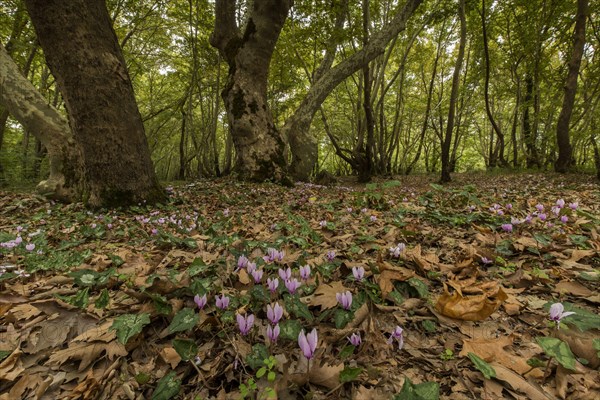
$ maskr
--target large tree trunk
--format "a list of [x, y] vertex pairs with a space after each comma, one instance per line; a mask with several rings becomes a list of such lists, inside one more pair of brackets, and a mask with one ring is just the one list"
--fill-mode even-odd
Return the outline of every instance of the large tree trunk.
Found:
[[462, 67], [465, 49], [466, 35], [465, 0], [459, 0], [460, 37], [458, 53], [454, 69], [449, 105], [449, 109], [446, 129], [441, 148], [441, 173], [440, 182], [445, 183], [451, 181], [450, 170], [450, 152], [456, 109], [456, 105], [460, 80], [460, 72]]
[[87, 205], [93, 207], [109, 207], [135, 204], [141, 201], [154, 202], [164, 199], [164, 192], [160, 187], [154, 171], [142, 122], [124, 59], [103, 0], [25, 0], [28, 10], [48, 64], [63, 95], [75, 140], [81, 146], [85, 168], [85, 185], [84, 200]]
[[407, 0], [404, 6], [400, 7], [392, 19], [377, 32], [370, 37], [369, 43], [360, 50], [338, 64], [334, 67], [321, 74], [320, 78], [314, 81], [299, 107], [295, 111], [293, 115], [287, 119], [282, 131], [289, 141], [292, 154], [292, 159], [290, 167], [290, 172], [294, 178], [304, 181], [308, 180], [318, 157], [318, 142], [310, 132], [310, 126], [315, 114], [324, 101], [335, 87], [372, 60], [383, 53], [388, 43], [401, 32], [405, 29], [408, 19], [423, 0]]
[[[530, 112], [531, 102], [535, 103], [533, 97], [534, 83], [531, 76], [527, 75], [525, 79], [526, 87], [526, 91], [524, 101], [523, 123], [522, 128], [522, 134], [525, 145], [526, 155], [526, 168], [533, 168], [534, 166], [541, 167], [536, 142], [536, 132], [532, 130], [532, 126]], [[534, 106], [534, 114], [535, 112], [535, 104]]]
[[48, 179], [39, 183], [38, 188], [40, 192], [58, 200], [69, 201], [76, 199], [81, 189], [83, 170], [81, 153], [72, 136], [67, 120], [54, 109], [22, 74], [17, 66], [0, 44], [0, 102], [16, 120], [20, 122], [24, 129], [32, 133], [46, 148], [48, 152], [50, 174]]
[[215, 26], [210, 42], [212, 46], [216, 47], [229, 66], [228, 80], [222, 94], [226, 109], [231, 133], [236, 151], [235, 170], [241, 178], [253, 181], [273, 180], [283, 183], [289, 183], [285, 158], [285, 140], [275, 126], [267, 100], [267, 83], [269, 67], [274, 48], [293, 0], [256, 0], [249, 3], [251, 8], [241, 32], [236, 22], [236, 0], [217, 0]]
[[558, 148], [558, 158], [555, 163], [554, 167], [556, 172], [564, 173], [568, 171], [573, 164], [572, 148], [569, 135], [569, 126], [576, 94], [578, 76], [585, 43], [585, 27], [587, 16], [588, 4], [588, 0], [578, 0], [575, 28], [573, 39], [573, 48], [568, 68], [568, 74], [565, 83], [563, 105], [557, 123], [557, 131], [556, 135]]

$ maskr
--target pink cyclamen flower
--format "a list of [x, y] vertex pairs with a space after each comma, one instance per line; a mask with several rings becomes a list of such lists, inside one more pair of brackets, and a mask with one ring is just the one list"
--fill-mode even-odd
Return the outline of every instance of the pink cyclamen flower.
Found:
[[354, 346], [357, 347], [362, 343], [362, 339], [361, 338], [360, 333], [353, 333], [352, 335], [348, 337], [349, 342]]
[[319, 222], [320, 227], [322, 228], [326, 228], [327, 226], [327, 221], [325, 220], [323, 220]]
[[336, 297], [337, 301], [341, 304], [344, 309], [348, 310], [351, 308], [352, 302], [352, 295], [350, 291], [346, 291], [345, 293], [336, 293]]
[[315, 328], [309, 333], [307, 335], [303, 329], [298, 336], [298, 343], [305, 357], [310, 360], [314, 355], [317, 346], [318, 340], [317, 332]]
[[557, 328], [559, 328], [560, 323], [562, 319], [568, 316], [575, 314], [576, 313], [571, 311], [565, 312], [564, 311], [564, 307], [562, 303], [555, 303], [551, 305], [549, 312], [549, 319], [557, 323], [556, 324]]
[[267, 278], [267, 286], [271, 293], [274, 293], [277, 289], [279, 284], [279, 280], [276, 278], [270, 279], [272, 278]]
[[223, 215], [226, 217], [228, 217], [230, 212], [231, 211], [227, 208], [223, 210]]
[[498, 210], [496, 211], [497, 215], [501, 216], [504, 215], [504, 211], [502, 210]]
[[513, 225], [509, 223], [505, 224], [501, 224], [503, 225], [501, 227], [503, 231], [508, 232], [512, 232], [513, 230]]
[[303, 265], [305, 266], [300, 266], [299, 270], [300, 276], [302, 279], [306, 281], [306, 280], [310, 279], [311, 273], [311, 269], [309, 265]]
[[28, 243], [25, 247], [27, 251], [33, 251], [35, 248], [35, 244], [33, 243]]
[[291, 278], [292, 273], [291, 268], [287, 267], [289, 268], [285, 269], [280, 268], [278, 271], [279, 277], [284, 281], [290, 280]]
[[14, 240], [14, 243], [18, 245], [19, 244], [21, 244], [23, 240], [21, 236], [17, 236]]
[[251, 274], [254, 278], [254, 282], [258, 284], [259, 283], [260, 283], [263, 276], [263, 270], [255, 269], [251, 272]]
[[563, 199], [558, 199], [556, 202], [556, 206], [560, 208], [563, 208], [565, 205], [565, 200]]
[[578, 202], [572, 202], [574, 203], [569, 203], [569, 208], [572, 210], [576, 210], [578, 207]]
[[240, 269], [246, 268], [248, 264], [249, 260], [248, 259], [245, 255], [240, 255], [237, 261], [237, 267]]
[[544, 210], [544, 206], [541, 204], [537, 204], [535, 207], [538, 212], [542, 212]]
[[392, 344], [395, 339], [398, 343], [399, 347], [399, 349], [402, 349], [404, 343], [403, 334], [403, 330], [400, 326], [396, 326], [389, 339], [388, 340], [388, 344]]
[[267, 305], [267, 318], [270, 322], [272, 325], [276, 325], [279, 322], [283, 315], [283, 307], [280, 306], [278, 302], [273, 305]]
[[276, 343], [279, 335], [280, 333], [280, 328], [278, 324], [277, 324], [273, 326], [269, 325], [267, 328], [267, 336], [269, 340], [273, 343]]
[[365, 271], [364, 267], [360, 266], [356, 267], [354, 267], [352, 268], [352, 272], [354, 277], [357, 281], [361, 281], [364, 277]]
[[529, 214], [525, 217], [524, 222], [528, 224], [530, 224], [531, 223], [533, 218], [531, 214]]
[[195, 295], [194, 297], [194, 301], [198, 307], [199, 309], [203, 309], [204, 307], [207, 303], [207, 297], [205, 293], [203, 296]]
[[334, 250], [330, 250], [326, 253], [325, 257], [326, 256], [327, 261], [332, 262], [334, 259], [336, 255], [336, 254]]
[[301, 284], [300, 283], [296, 278], [294, 278], [285, 281], [285, 285], [288, 290], [291, 294], [294, 294]]
[[154, 227], [151, 231], [152, 235], [156, 235], [158, 234], [158, 230], [155, 228]]
[[481, 257], [481, 261], [484, 265], [487, 264], [492, 264], [490, 263], [494, 262], [486, 257]]
[[256, 263], [252, 262], [248, 262], [246, 266], [246, 269], [248, 273], [252, 274], [257, 268]]
[[545, 221], [547, 219], [547, 215], [544, 213], [540, 213], [539, 215], [538, 213], [538, 217], [541, 221]]
[[353, 211], [354, 210], [350, 207], [347, 207], [346, 210], [348, 213], [352, 213]]
[[551, 209], [551, 211], [552, 211], [554, 215], [558, 216], [560, 214], [561, 208], [557, 206], [553, 206]]
[[242, 314], [237, 314], [236, 318], [237, 320], [238, 327], [242, 335], [247, 335], [251, 329], [254, 323], [254, 316], [255, 315], [251, 314], [244, 316], [240, 315]]
[[560, 217], [560, 219], [562, 223], [567, 223], [568, 221], [568, 216], [564, 215]]
[[514, 206], [510, 203], [509, 203], [507, 204], [506, 205], [506, 209], [511, 210], [513, 207]]
[[389, 248], [390, 255], [395, 258], [398, 258], [402, 252], [406, 249], [406, 245], [403, 243], [399, 243], [395, 246], [393, 246]]
[[377, 217], [375, 215], [371, 215], [370, 217], [370, 221], [373, 222], [377, 221]]
[[216, 306], [219, 308], [224, 310], [225, 309], [229, 306], [230, 300], [230, 298], [229, 297], [224, 295], [220, 296], [217, 295], [215, 298], [216, 300]]

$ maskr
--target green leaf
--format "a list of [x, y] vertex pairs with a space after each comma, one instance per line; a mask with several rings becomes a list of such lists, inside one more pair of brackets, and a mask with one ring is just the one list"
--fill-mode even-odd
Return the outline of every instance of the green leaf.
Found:
[[597, 351], [597, 355], [600, 359], [600, 339], [593, 339], [593, 342], [592, 340], [594, 350], [596, 350]]
[[429, 292], [427, 286], [421, 279], [412, 277], [414, 278], [407, 279], [410, 286], [414, 288], [417, 292], [420, 298], [425, 299], [429, 296]]
[[72, 305], [82, 309], [87, 308], [89, 301], [89, 287], [85, 287], [85, 288], [76, 292], [76, 294], [70, 296], [56, 295], [56, 297]]
[[496, 372], [492, 366], [475, 354], [469, 351], [468, 356], [478, 370], [483, 374], [486, 379], [490, 379], [496, 377]]
[[152, 292], [148, 291], [143, 292], [148, 295], [153, 301], [153, 305], [158, 313], [164, 315], [169, 315], [172, 311], [172, 305], [168, 302], [167, 298], [157, 293]]
[[340, 352], [338, 356], [339, 358], [343, 360], [349, 357], [354, 353], [355, 347], [356, 346], [350, 345], [346, 345]]
[[199, 317], [193, 309], [189, 308], [182, 308], [174, 317], [171, 323], [168, 328], [169, 333], [173, 333], [182, 331], [186, 331], [190, 329], [196, 325], [199, 319]]
[[401, 392], [394, 397], [394, 400], [439, 400], [439, 384], [435, 382], [425, 382], [415, 385], [412, 383], [408, 377], [406, 377]]
[[264, 365], [264, 360], [269, 357], [269, 353], [267, 348], [263, 343], [258, 343], [252, 346], [252, 352], [246, 356], [246, 361], [249, 366], [254, 370], [258, 369]]
[[547, 235], [539, 233], [534, 233], [533, 236], [534, 239], [540, 244], [544, 247], [545, 247], [549, 246], [552, 242], [552, 238]]
[[152, 396], [152, 400], [168, 400], [176, 396], [179, 392], [181, 384], [181, 380], [175, 379], [176, 375], [175, 371], [172, 371], [160, 379], [154, 392]]
[[259, 368], [256, 373], [256, 377], [260, 379], [263, 375], [264, 376], [267, 371], [266, 367], [262, 366], [264, 367]]
[[12, 350], [0, 350], [0, 361], [4, 360], [7, 357], [12, 353]]
[[276, 377], [276, 373], [273, 371], [269, 371], [269, 373], [267, 375], [267, 380], [270, 382], [274, 382]]
[[125, 263], [125, 262], [120, 256], [112, 254], [109, 254], [108, 256], [114, 266], [118, 268], [119, 267]]
[[197, 259], [196, 257], [188, 267], [187, 272], [190, 277], [193, 277], [197, 275], [201, 274], [205, 272], [209, 269], [209, 267], [203, 260], [203, 259], [198, 257]]
[[546, 362], [535, 357], [533, 357], [529, 359], [528, 358], [527, 363], [528, 365], [534, 368], [540, 368], [545, 367], [546, 363]]
[[302, 324], [297, 320], [286, 320], [279, 323], [280, 329], [280, 338], [294, 341], [297, 340], [299, 334], [302, 329]]
[[95, 302], [95, 307], [99, 309], [103, 309], [107, 307], [109, 303], [110, 299], [109, 294], [107, 289], [103, 289], [98, 297]]
[[110, 329], [115, 330], [118, 341], [122, 344], [126, 344], [130, 338], [136, 335], [142, 331], [142, 328], [150, 323], [149, 313], [144, 313], [140, 314], [127, 314], [116, 317]]
[[359, 367], [354, 368], [352, 367], [347, 367], [347, 366], [340, 372], [339, 377], [341, 383], [346, 383], [355, 380], [360, 374], [363, 370], [363, 368]]
[[301, 302], [298, 296], [292, 295], [288, 295], [284, 297], [285, 308], [288, 312], [294, 315], [299, 318], [303, 318], [309, 322], [313, 320], [313, 316], [309, 309], [307, 305]]
[[554, 358], [564, 367], [568, 369], [574, 370], [576, 369], [575, 358], [569, 347], [567, 343], [564, 342], [557, 338], [549, 337], [537, 337], [536, 340], [541, 347], [547, 355]]
[[172, 343], [174, 348], [183, 361], [187, 361], [193, 358], [197, 355], [198, 350], [198, 346], [194, 341], [186, 339], [173, 339]]
[[335, 313], [334, 318], [335, 325], [337, 329], [341, 329], [345, 327], [354, 317], [354, 313], [350, 311], [338, 309]]

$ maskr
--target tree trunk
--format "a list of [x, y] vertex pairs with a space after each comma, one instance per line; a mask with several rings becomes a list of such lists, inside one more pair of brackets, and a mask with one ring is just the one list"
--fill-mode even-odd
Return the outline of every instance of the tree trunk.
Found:
[[24, 0], [49, 66], [56, 79], [58, 87], [62, 92], [74, 137], [82, 149], [85, 177], [84, 202], [90, 207], [104, 207], [123, 206], [144, 201], [151, 203], [164, 199], [164, 193], [158, 183], [153, 167], [141, 117], [135, 99], [132, 85], [126, 69], [126, 65], [103, 0]]
[[388, 43], [401, 32], [405, 29], [408, 19], [423, 0], [407, 0], [404, 7], [400, 7], [392, 19], [370, 38], [369, 43], [360, 50], [323, 73], [311, 86], [301, 103], [292, 116], [287, 119], [282, 130], [284, 136], [288, 138], [292, 155], [292, 159], [290, 167], [290, 172], [294, 178], [304, 181], [308, 180], [318, 157], [318, 144], [316, 138], [310, 134], [310, 128], [314, 115], [331, 92], [335, 87], [372, 60], [383, 53]]
[[0, 102], [16, 120], [20, 122], [24, 129], [35, 135], [47, 149], [48, 153], [50, 173], [48, 179], [39, 183], [37, 189], [44, 194], [61, 201], [71, 201], [77, 198], [81, 190], [83, 175], [83, 168], [80, 148], [76, 144], [69, 128], [67, 120], [59, 114], [57, 110], [48, 104], [46, 100], [20, 72], [18, 67], [9, 56], [4, 48], [0, 44]]
[[446, 183], [451, 181], [450, 170], [450, 152], [456, 109], [456, 105], [460, 80], [460, 74], [463, 62], [466, 40], [465, 0], [459, 0], [460, 37], [459, 42], [459, 47], [453, 75], [449, 106], [448, 119], [445, 133], [441, 148], [441, 172], [440, 183]]
[[[535, 166], [540, 167], [540, 163], [536, 143], [536, 132], [532, 132], [532, 127], [530, 113], [530, 108], [533, 98], [534, 83], [531, 76], [527, 75], [525, 79], [526, 87], [526, 91], [524, 101], [523, 123], [522, 132], [525, 144], [526, 156], [526, 168], [532, 168]], [[534, 106], [534, 114], [535, 112], [535, 104]]]
[[293, 0], [256, 0], [250, 3], [250, 8], [242, 33], [236, 22], [236, 0], [216, 0], [215, 28], [210, 39], [211, 45], [218, 49], [229, 66], [228, 80], [222, 92], [233, 141], [236, 151], [235, 169], [241, 178], [252, 181], [273, 180], [282, 183], [289, 183], [285, 158], [285, 143], [283, 137], [274, 124], [272, 114], [267, 101], [267, 83], [269, 67], [274, 48]]
[[557, 123], [557, 130], [556, 134], [558, 150], [558, 158], [555, 163], [554, 167], [556, 172], [563, 173], [567, 172], [573, 166], [573, 152], [569, 135], [569, 126], [574, 104], [577, 87], [577, 81], [585, 43], [585, 27], [587, 16], [588, 4], [588, 0], [578, 0], [575, 28], [573, 39], [573, 48], [568, 68], [568, 74], [565, 82], [564, 91], [564, 97], [561, 111]]
[[[371, 98], [372, 78], [369, 63], [366, 63], [363, 67], [363, 83], [364, 87], [363, 94], [363, 107], [365, 115], [365, 126], [367, 137], [365, 147], [365, 163], [364, 168], [359, 171], [359, 182], [369, 182], [373, 173], [374, 159], [374, 134], [375, 124], [372, 106]], [[370, 11], [369, 10], [369, 0], [363, 0], [363, 46], [367, 47], [369, 39]]]

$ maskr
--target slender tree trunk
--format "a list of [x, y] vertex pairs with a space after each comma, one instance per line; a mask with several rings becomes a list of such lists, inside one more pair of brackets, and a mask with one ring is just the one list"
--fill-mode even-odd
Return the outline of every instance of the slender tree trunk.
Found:
[[58, 113], [21, 73], [4, 48], [0, 44], [0, 102], [15, 119], [20, 122], [24, 129], [35, 135], [48, 150], [49, 165], [50, 169], [48, 179], [39, 183], [37, 188], [40, 192], [58, 200], [67, 201], [75, 200], [82, 191], [83, 168], [81, 152], [72, 135], [67, 120]]
[[485, 62], [485, 80], [484, 95], [485, 99], [486, 113], [494, 131], [498, 137], [497, 147], [498, 149], [498, 156], [497, 158], [501, 166], [508, 166], [504, 156], [505, 146], [505, 138], [503, 133], [495, 120], [491, 110], [489, 95], [490, 67], [489, 47], [488, 45], [486, 23], [486, 5], [485, 0], [482, 0], [482, 8], [481, 15], [484, 54]]
[[456, 104], [458, 96], [458, 92], [460, 81], [460, 74], [463, 62], [466, 40], [466, 28], [465, 5], [465, 0], [459, 0], [460, 37], [458, 53], [454, 69], [449, 105], [448, 119], [445, 133], [441, 148], [441, 173], [440, 182], [445, 183], [451, 181], [450, 170], [450, 152], [456, 109]]
[[[365, 153], [365, 165], [359, 172], [359, 182], [369, 182], [373, 173], [374, 161], [374, 133], [375, 123], [373, 114], [371, 98], [372, 80], [370, 65], [366, 63], [363, 68], [363, 106], [365, 117], [366, 140]], [[369, 10], [369, 0], [363, 0], [363, 46], [367, 46], [369, 39], [370, 11]]]
[[[536, 142], [536, 132], [532, 130], [532, 126], [530, 114], [530, 108], [533, 100], [534, 83], [531, 75], [526, 75], [525, 82], [526, 89], [524, 101], [523, 123], [522, 130], [526, 153], [526, 168], [533, 168], [534, 166], [541, 167]], [[535, 113], [535, 104], [534, 106], [534, 115]]]
[[85, 168], [85, 183], [84, 202], [90, 207], [109, 207], [129, 205], [144, 201], [151, 203], [164, 199], [164, 193], [158, 183], [153, 167], [141, 117], [135, 99], [132, 85], [126, 69], [126, 65], [103, 0], [24, 0], [31, 18], [48, 64], [63, 95], [74, 137], [81, 146]]
[[407, 0], [403, 7], [400, 7], [394, 17], [377, 32], [371, 35], [368, 45], [362, 49], [325, 72], [312, 85], [293, 115], [287, 119], [282, 131], [289, 141], [292, 154], [292, 159], [290, 167], [290, 171], [293, 177], [299, 180], [308, 180], [318, 156], [318, 147], [317, 140], [310, 133], [309, 129], [315, 114], [333, 89], [350, 76], [379, 55], [383, 54], [388, 43], [401, 32], [405, 29], [407, 21], [417, 7], [421, 4], [423, 0]]
[[578, 0], [575, 28], [573, 39], [573, 48], [568, 68], [568, 74], [565, 82], [563, 104], [557, 123], [557, 130], [556, 134], [558, 150], [558, 158], [555, 163], [554, 167], [556, 172], [565, 173], [573, 166], [573, 152], [569, 135], [569, 126], [573, 109], [577, 87], [577, 81], [585, 43], [585, 28], [588, 10], [588, 0]]
[[177, 179], [180, 180], [185, 180], [186, 157], [185, 150], [186, 127], [187, 117], [185, 109], [184, 111], [185, 104], [182, 104], [181, 113], [181, 125], [180, 129], [179, 152], [179, 167]]
[[267, 83], [269, 67], [274, 48], [293, 0], [256, 0], [249, 3], [248, 17], [241, 31], [236, 22], [236, 0], [216, 0], [216, 11], [215, 28], [210, 39], [211, 45], [218, 49], [229, 66], [228, 80], [222, 93], [232, 136], [236, 151], [235, 169], [242, 179], [257, 181], [272, 180], [282, 183], [290, 183], [287, 173], [284, 138], [274, 125], [272, 114], [267, 101]]

